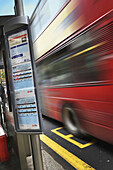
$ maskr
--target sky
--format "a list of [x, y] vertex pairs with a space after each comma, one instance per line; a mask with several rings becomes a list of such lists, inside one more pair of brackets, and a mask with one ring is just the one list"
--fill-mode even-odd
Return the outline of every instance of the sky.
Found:
[[[14, 7], [15, 1], [13, 0], [0, 0], [0, 8], [1, 6], [0, 11], [0, 16], [7, 15], [14, 15]], [[24, 8], [25, 15], [31, 16], [33, 11], [35, 8], [39, 0], [23, 0]]]

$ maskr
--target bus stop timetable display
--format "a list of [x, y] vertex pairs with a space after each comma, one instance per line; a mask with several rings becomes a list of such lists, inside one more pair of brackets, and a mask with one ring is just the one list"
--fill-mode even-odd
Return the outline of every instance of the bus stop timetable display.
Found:
[[30, 54], [29, 45], [28, 41], [27, 30], [23, 31], [22, 31], [18, 33], [12, 34], [14, 35], [9, 36], [8, 40], [9, 40], [10, 49], [11, 57], [11, 61], [12, 65], [17, 64], [23, 62], [29, 61], [30, 59]]
[[30, 51], [29, 46], [28, 35], [27, 30], [26, 30], [16, 33], [9, 36], [8, 37], [9, 46], [10, 50], [10, 55], [11, 63], [12, 67], [13, 81], [15, 96], [16, 101], [17, 113], [19, 128], [25, 130], [29, 129], [31, 130], [40, 128], [39, 125], [38, 111], [36, 101], [35, 93], [34, 89], [33, 72], [31, 62]]

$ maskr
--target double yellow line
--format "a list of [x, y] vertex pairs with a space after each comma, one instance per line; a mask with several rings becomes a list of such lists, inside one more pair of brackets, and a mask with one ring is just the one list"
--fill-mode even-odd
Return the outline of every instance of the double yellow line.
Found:
[[87, 170], [85, 169], [90, 170], [88, 169], [93, 170], [95, 169], [80, 159], [76, 156], [72, 154], [72, 153], [68, 151], [64, 148], [55, 142], [45, 135], [43, 134], [41, 134], [40, 137], [41, 141], [43, 142], [53, 150], [64, 159], [71, 165], [76, 169], [79, 170]]

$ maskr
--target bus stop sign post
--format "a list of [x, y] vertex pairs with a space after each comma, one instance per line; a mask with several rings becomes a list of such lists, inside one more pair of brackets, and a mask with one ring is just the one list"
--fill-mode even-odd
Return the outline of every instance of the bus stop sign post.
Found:
[[[16, 132], [22, 134], [26, 134], [31, 135], [31, 145], [33, 157], [34, 167], [34, 169], [39, 170], [43, 169], [42, 167], [42, 163], [40, 146], [40, 142], [38, 134], [42, 133], [41, 117], [38, 94], [38, 90], [36, 79], [36, 72], [34, 60], [32, 44], [30, 30], [29, 22], [29, 18], [24, 16], [17, 16], [19, 17], [15, 17], [7, 22], [4, 26], [4, 32], [7, 58], [9, 73], [10, 88], [12, 101], [13, 105], [13, 111], [15, 126]], [[35, 158], [37, 154], [38, 160], [38, 166]]]

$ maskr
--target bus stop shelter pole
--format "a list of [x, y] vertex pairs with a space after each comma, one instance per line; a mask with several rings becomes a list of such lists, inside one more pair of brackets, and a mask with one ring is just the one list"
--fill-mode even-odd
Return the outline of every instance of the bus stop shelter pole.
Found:
[[31, 141], [32, 154], [33, 160], [34, 170], [43, 170], [42, 156], [41, 151], [41, 146], [40, 142], [39, 135], [30, 135]]
[[23, 4], [23, 0], [15, 0], [15, 8], [14, 6], [15, 14], [18, 16], [24, 16], [24, 9]]
[[[30, 135], [31, 142], [32, 156], [33, 160], [34, 170], [43, 170], [43, 165], [42, 161], [41, 148], [40, 142], [39, 135], [36, 135], [32, 134], [34, 135]], [[15, 0], [15, 8], [14, 6], [15, 10], [15, 15], [20, 16], [24, 16], [24, 15], [23, 0]]]

